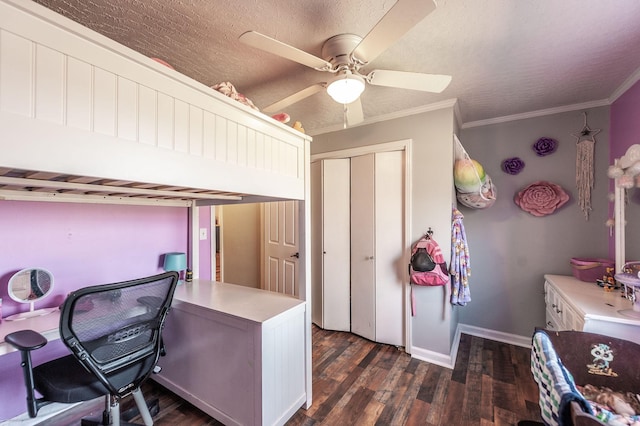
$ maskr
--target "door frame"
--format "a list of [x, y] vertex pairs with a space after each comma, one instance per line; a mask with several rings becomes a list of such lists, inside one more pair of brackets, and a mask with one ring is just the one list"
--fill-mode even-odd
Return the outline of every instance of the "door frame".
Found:
[[[409, 263], [410, 253], [411, 229], [412, 195], [412, 139], [404, 139], [402, 140], [368, 145], [340, 150], [325, 152], [311, 155], [311, 162], [328, 159], [348, 158], [367, 154], [394, 151], [402, 151], [405, 169], [404, 182], [405, 180], [404, 195], [404, 217], [405, 225], [403, 239], [404, 252], [403, 256], [407, 264]], [[411, 293], [408, 271], [403, 272], [404, 324], [405, 352], [411, 353], [412, 344]]]

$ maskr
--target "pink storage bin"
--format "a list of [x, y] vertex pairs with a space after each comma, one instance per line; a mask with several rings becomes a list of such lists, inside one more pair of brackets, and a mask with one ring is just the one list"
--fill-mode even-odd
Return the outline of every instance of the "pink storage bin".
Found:
[[573, 276], [582, 281], [595, 283], [597, 280], [602, 278], [606, 271], [606, 268], [615, 268], [615, 262], [609, 259], [593, 258], [572, 258], [570, 262], [572, 268]]

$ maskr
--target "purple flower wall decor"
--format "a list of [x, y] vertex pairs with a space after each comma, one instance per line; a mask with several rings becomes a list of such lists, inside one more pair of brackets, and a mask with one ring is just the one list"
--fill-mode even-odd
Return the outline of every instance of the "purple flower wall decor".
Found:
[[542, 137], [533, 144], [532, 148], [537, 155], [541, 157], [552, 154], [557, 148], [558, 143], [555, 139], [547, 137]]
[[503, 160], [501, 167], [504, 172], [508, 174], [514, 175], [518, 174], [522, 171], [525, 166], [524, 161], [518, 157], [514, 157]]

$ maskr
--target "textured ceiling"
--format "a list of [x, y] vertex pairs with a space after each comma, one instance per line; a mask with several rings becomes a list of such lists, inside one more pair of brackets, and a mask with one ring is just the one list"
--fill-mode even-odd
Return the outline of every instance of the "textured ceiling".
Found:
[[[449, 87], [439, 94], [368, 85], [361, 98], [366, 121], [456, 98], [459, 102], [462, 123], [467, 123], [534, 111], [608, 99], [624, 84], [637, 76], [640, 64], [640, 0], [544, 0], [528, 1], [506, 0], [439, 0], [437, 9], [362, 70], [366, 72], [374, 68], [451, 75], [453, 79]], [[351, 33], [364, 36], [395, 2], [391, 0], [268, 0], [217, 1], [203, 0], [35, 0], [41, 4], [145, 55], [164, 59], [178, 71], [209, 86], [224, 81], [230, 81], [259, 107], [264, 107], [312, 84], [325, 81], [329, 75], [239, 43], [238, 36], [249, 30], [257, 31], [320, 57], [323, 41], [336, 34]], [[292, 120], [299, 120], [310, 134], [339, 128], [343, 122], [342, 106], [332, 101], [324, 91], [286, 108]]]

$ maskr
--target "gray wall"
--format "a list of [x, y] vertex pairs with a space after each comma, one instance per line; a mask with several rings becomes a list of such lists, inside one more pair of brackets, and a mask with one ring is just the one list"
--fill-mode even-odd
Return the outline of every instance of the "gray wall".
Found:
[[[312, 154], [320, 153], [401, 140], [412, 139], [412, 176], [411, 241], [407, 242], [406, 258], [408, 263], [410, 245], [431, 227], [435, 232], [434, 237], [440, 244], [446, 260], [450, 258], [451, 209], [453, 200], [452, 191], [453, 141], [454, 121], [453, 106], [438, 110], [348, 129], [341, 131], [314, 136], [311, 146]], [[417, 314], [412, 320], [412, 332], [413, 346], [449, 355], [455, 326], [451, 324], [452, 318], [451, 309], [442, 287], [431, 288], [422, 287], [414, 289], [417, 305]]]
[[[609, 107], [602, 107], [588, 110], [588, 123], [591, 129], [603, 129], [596, 137], [595, 170], [595, 186], [592, 192], [592, 211], [587, 222], [578, 204], [578, 195], [575, 182], [576, 140], [571, 134], [579, 132], [584, 124], [582, 112], [577, 111], [461, 130], [460, 138], [470, 156], [480, 162], [492, 178], [498, 190], [498, 199], [490, 209], [474, 210], [460, 206], [469, 243], [472, 273], [470, 281], [472, 301], [465, 307], [458, 307], [460, 323], [523, 336], [530, 336], [535, 326], [545, 326], [545, 312], [543, 291], [544, 273], [571, 275], [570, 257], [608, 257], [608, 229], [605, 225], [608, 215], [608, 196], [609, 180], [606, 175], [608, 165]], [[547, 180], [561, 185], [570, 196], [570, 201], [554, 214], [543, 217], [535, 217], [517, 207], [513, 201], [514, 194], [536, 180]], [[552, 137], [559, 142], [558, 150], [553, 154], [538, 158], [530, 147], [541, 136]], [[513, 176], [500, 171], [502, 159], [516, 156], [522, 158], [527, 165], [520, 174]]]

